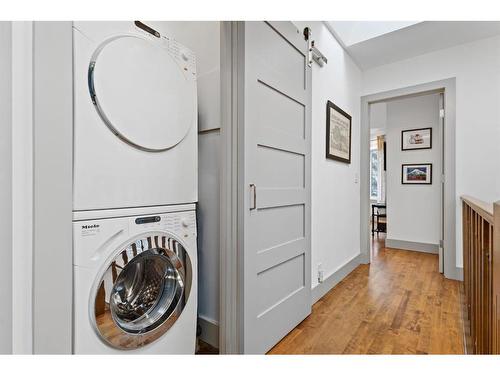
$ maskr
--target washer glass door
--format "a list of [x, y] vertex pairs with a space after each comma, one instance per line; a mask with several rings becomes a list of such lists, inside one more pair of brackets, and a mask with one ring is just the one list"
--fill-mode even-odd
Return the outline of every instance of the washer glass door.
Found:
[[192, 273], [190, 260], [183, 246], [175, 239], [163, 233], [151, 233], [130, 243], [112, 260], [99, 280], [91, 302], [93, 302], [92, 315], [97, 333], [108, 345], [121, 349], [134, 349], [145, 345], [159, 338], [171, 327], [181, 314], [189, 295]]

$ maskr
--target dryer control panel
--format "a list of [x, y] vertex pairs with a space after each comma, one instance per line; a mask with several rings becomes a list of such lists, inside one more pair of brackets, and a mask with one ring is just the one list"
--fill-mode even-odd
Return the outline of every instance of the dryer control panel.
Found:
[[145, 36], [149, 38], [153, 41], [157, 40], [157, 38], [161, 40], [164, 46], [169, 52], [179, 63], [183, 69], [191, 74], [194, 79], [196, 75], [196, 61], [195, 54], [190, 50], [178, 42], [174, 39], [161, 34], [159, 31], [148, 25], [140, 21], [134, 21], [134, 25], [143, 32]]
[[161, 36], [164, 46], [169, 52], [177, 61], [184, 71], [188, 73], [191, 78], [196, 79], [196, 61], [195, 54], [190, 50], [175, 40], [171, 38], [165, 36]]

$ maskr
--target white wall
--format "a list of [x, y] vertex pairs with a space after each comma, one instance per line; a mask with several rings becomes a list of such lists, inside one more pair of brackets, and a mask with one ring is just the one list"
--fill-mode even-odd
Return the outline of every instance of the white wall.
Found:
[[378, 135], [384, 135], [386, 131], [387, 119], [387, 102], [380, 102], [376, 103], [370, 105], [369, 109], [370, 133], [370, 140], [374, 139]]
[[220, 22], [168, 22], [162, 21], [149, 23], [154, 27], [158, 29], [161, 33], [173, 38], [192, 50], [196, 54], [198, 95], [198, 126], [199, 130], [198, 169], [199, 173], [198, 184], [198, 277], [200, 281], [198, 288], [198, 313], [200, 317], [209, 322], [217, 324], [219, 320], [219, 217], [220, 188], [219, 171], [219, 153], [220, 105]]
[[215, 324], [219, 323], [219, 279], [220, 221], [220, 180], [219, 176], [220, 158], [220, 132], [216, 131], [199, 135], [199, 179], [198, 232], [199, 290], [198, 313], [201, 318]]
[[[439, 137], [439, 94], [426, 95], [390, 101], [386, 104], [387, 112], [386, 132], [387, 158], [386, 162], [387, 190], [387, 239], [439, 245], [440, 236], [440, 185], [438, 177], [441, 169], [441, 141]], [[432, 163], [433, 181], [431, 185], [402, 185], [401, 180], [401, 166], [405, 163]], [[401, 151], [401, 131], [406, 129], [432, 127], [432, 149]]]
[[0, 238], [2, 242], [0, 269], [0, 300], [3, 306], [0, 316], [0, 354], [8, 354], [12, 352], [12, 237], [12, 145], [11, 80], [11, 54], [12, 50], [11, 37], [11, 22], [0, 22], [0, 70], [3, 74], [0, 74]]
[[363, 95], [367, 95], [449, 78], [456, 77], [456, 216], [457, 236], [456, 240], [457, 266], [462, 267], [461, 209], [459, 196], [467, 193], [486, 201], [494, 201], [500, 199], [500, 163], [498, 157], [500, 139], [500, 36], [461, 45], [375, 68], [363, 72]]
[[[311, 262], [312, 288], [317, 286], [318, 264], [322, 264], [325, 279], [334, 273], [347, 263], [360, 254], [360, 192], [359, 188], [360, 156], [359, 146], [361, 75], [361, 71], [334, 38], [322, 22], [295, 22], [300, 31], [307, 26], [311, 27], [316, 45], [328, 59], [328, 63], [322, 68], [314, 63], [312, 77], [312, 219], [312, 253]], [[351, 164], [347, 164], [325, 158], [326, 140], [326, 104], [329, 99], [352, 116], [352, 149]]]

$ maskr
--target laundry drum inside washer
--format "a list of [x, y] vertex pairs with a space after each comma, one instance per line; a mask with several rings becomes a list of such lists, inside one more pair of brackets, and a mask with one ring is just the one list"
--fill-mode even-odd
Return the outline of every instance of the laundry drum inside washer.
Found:
[[152, 234], [127, 245], [111, 262], [102, 276], [95, 292], [94, 303], [92, 311], [97, 333], [107, 344], [120, 349], [131, 349], [143, 346], [157, 339], [171, 327], [181, 314], [189, 295], [192, 274], [191, 263], [185, 249], [177, 240], [165, 235]]

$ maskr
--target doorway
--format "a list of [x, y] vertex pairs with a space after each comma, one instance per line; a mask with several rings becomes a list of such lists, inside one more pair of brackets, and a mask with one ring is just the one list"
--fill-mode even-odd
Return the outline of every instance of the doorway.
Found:
[[442, 180], [435, 177], [442, 175], [443, 156], [442, 127], [442, 91], [433, 92], [393, 98], [369, 104], [370, 144], [370, 171], [371, 235], [376, 242], [372, 241], [372, 257], [377, 254], [373, 252], [374, 247], [383, 247], [435, 254], [439, 255], [439, 269], [442, 273], [443, 254], [439, 247], [442, 242]]
[[[455, 202], [455, 78], [364, 96], [361, 100], [362, 111], [361, 142], [361, 243], [366, 264], [371, 261], [371, 222], [373, 199], [371, 191], [370, 147], [371, 141], [384, 132], [388, 133], [387, 123], [393, 123], [390, 138], [389, 134], [385, 135], [386, 151], [385, 167], [393, 171], [385, 171], [385, 191], [378, 194], [387, 208], [386, 222], [388, 245], [398, 248], [437, 253], [440, 259], [439, 266], [445, 277], [458, 280], [462, 279], [461, 270], [456, 267], [455, 238], [455, 219], [456, 215]], [[419, 202], [416, 207], [428, 206], [433, 212], [433, 223], [427, 222], [425, 218], [412, 213], [412, 201], [418, 197]], [[432, 102], [434, 120], [419, 117], [422, 113], [417, 104], [424, 101]], [[417, 143], [423, 142], [421, 148], [403, 145], [412, 136], [418, 138]], [[413, 107], [415, 122], [428, 125], [417, 126], [403, 116]], [[416, 232], [424, 240], [418, 241], [411, 234], [405, 240], [402, 234], [405, 230], [409, 233]], [[382, 113], [385, 117], [386, 130], [377, 123], [377, 117]], [[432, 132], [432, 148], [418, 137], [429, 137]], [[432, 236], [427, 229], [419, 228], [417, 224], [432, 224]], [[401, 219], [400, 217], [413, 218], [413, 222]], [[427, 176], [411, 176], [416, 174], [427, 174]], [[392, 114], [386, 115], [389, 107]], [[428, 201], [431, 191], [433, 199]], [[391, 190], [394, 194], [391, 204]], [[370, 132], [372, 123], [374, 131]], [[427, 236], [422, 234], [427, 230]], [[413, 105], [407, 106], [413, 101]]]

